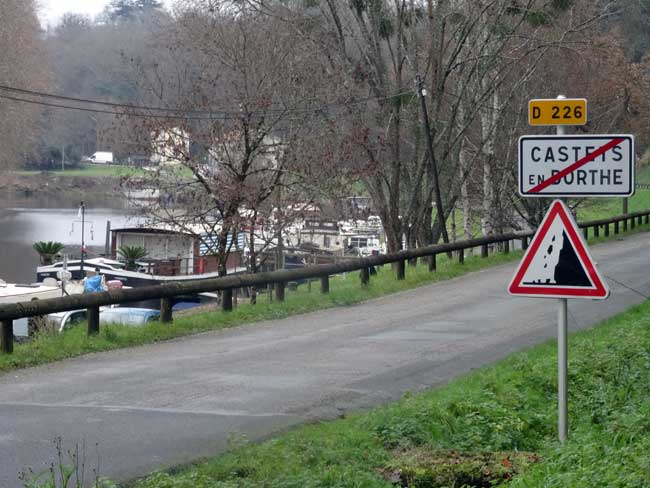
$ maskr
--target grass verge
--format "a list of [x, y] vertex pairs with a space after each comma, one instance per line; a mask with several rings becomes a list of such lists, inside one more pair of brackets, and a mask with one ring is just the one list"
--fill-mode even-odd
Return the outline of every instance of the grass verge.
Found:
[[[60, 334], [43, 334], [28, 343], [16, 344], [13, 355], [0, 354], [0, 372], [44, 364], [89, 353], [143, 345], [206, 331], [223, 329], [268, 320], [279, 319], [294, 315], [340, 306], [347, 306], [378, 297], [461, 276], [467, 273], [520, 259], [523, 253], [519, 251], [506, 254], [493, 254], [484, 259], [477, 256], [467, 256], [464, 265], [448, 260], [446, 255], [438, 255], [438, 271], [429, 273], [426, 265], [407, 266], [405, 281], [397, 281], [390, 265], [379, 268], [377, 275], [373, 275], [367, 288], [360, 285], [358, 272], [330, 278], [330, 293], [326, 295], [321, 294], [317, 283], [309, 290], [306, 284], [301, 285], [297, 291], [287, 291], [285, 303], [270, 302], [268, 294], [260, 294], [257, 305], [242, 304], [232, 312], [224, 313], [219, 310], [176, 318], [172, 324], [160, 324], [156, 322], [140, 328], [114, 325], [102, 326], [99, 336], [87, 337], [85, 323]], [[649, 226], [645, 224], [628, 230], [624, 236], [647, 231]], [[621, 237], [612, 235], [608, 237], [590, 238], [589, 242], [594, 244]]]
[[344, 487], [384, 488], [407, 486], [415, 488], [507, 486], [513, 488], [545, 487], [636, 488], [647, 487], [650, 476], [650, 396], [646, 387], [650, 382], [650, 303], [646, 302], [589, 330], [570, 336], [569, 386], [571, 439], [561, 448], [556, 440], [556, 346], [553, 342], [516, 354], [490, 367], [484, 368], [442, 387], [416, 395], [407, 395], [399, 402], [340, 420], [302, 427], [260, 444], [250, 444], [239, 438], [229, 453], [209, 461], [169, 473], [159, 472], [135, 483], [136, 488], [234, 488], [267, 487], [289, 488]]
[[[623, 198], [589, 198], [583, 200], [577, 211], [579, 221], [585, 221], [601, 219], [613, 215], [622, 215], [623, 211]], [[637, 188], [633, 196], [628, 198], [628, 212], [632, 213], [650, 208], [650, 190], [642, 188]], [[637, 169], [636, 183], [650, 183], [650, 167], [645, 166]]]
[[144, 327], [133, 327], [113, 325], [101, 327], [100, 334], [94, 337], [87, 337], [84, 323], [61, 334], [43, 334], [28, 343], [17, 344], [12, 355], [0, 355], [0, 371], [4, 371], [46, 363], [83, 354], [151, 343], [200, 332], [227, 328], [267, 320], [284, 318], [289, 316], [333, 307], [350, 305], [381, 296], [418, 287], [426, 284], [449, 279], [492, 266], [511, 261], [520, 257], [520, 251], [507, 254], [494, 254], [484, 259], [474, 256], [467, 257], [462, 265], [449, 260], [444, 256], [438, 256], [438, 270], [430, 274], [426, 265], [407, 266], [405, 280], [397, 281], [390, 265], [379, 268], [367, 287], [361, 287], [358, 272], [332, 277], [330, 281], [330, 294], [321, 295], [318, 282], [314, 282], [310, 291], [307, 284], [300, 285], [297, 291], [287, 291], [284, 303], [270, 302], [268, 294], [260, 294], [256, 305], [242, 304], [230, 313], [224, 313], [219, 310], [183, 317], [175, 318], [172, 324], [151, 323]]

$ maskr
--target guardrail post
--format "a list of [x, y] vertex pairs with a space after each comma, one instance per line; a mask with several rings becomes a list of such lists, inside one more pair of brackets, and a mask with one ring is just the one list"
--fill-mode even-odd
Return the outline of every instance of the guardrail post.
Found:
[[397, 280], [404, 280], [405, 278], [405, 262], [403, 259], [397, 261]]
[[165, 323], [171, 323], [173, 319], [172, 312], [172, 304], [170, 298], [160, 298], [160, 322]]
[[365, 267], [360, 270], [360, 277], [361, 285], [366, 287], [369, 283], [370, 279], [370, 272], [369, 268]]
[[417, 258], [412, 258], [408, 260], [409, 266], [414, 267], [418, 266], [417, 265]]
[[432, 272], [436, 271], [437, 265], [436, 260], [437, 262], [436, 255], [435, 253], [428, 256], [427, 255], [428, 264], [428, 268], [429, 272]]
[[9, 354], [13, 353], [13, 320], [8, 319], [2, 321], [2, 328], [0, 336], [0, 352], [4, 353]]
[[628, 223], [627, 218], [625, 218], [622, 220], [623, 226], [623, 232], [627, 231], [628, 229]]
[[487, 258], [489, 253], [489, 248], [487, 243], [481, 246], [481, 257], [483, 258]]
[[[98, 303], [104, 305], [126, 301], [133, 301], [158, 297], [160, 301], [161, 322], [168, 322], [173, 320], [171, 309], [171, 299], [161, 298], [161, 295], [178, 295], [184, 292], [198, 293], [203, 289], [211, 290], [226, 287], [256, 286], [269, 286], [271, 290], [268, 298], [271, 302], [274, 294], [278, 301], [284, 301], [287, 282], [291, 288], [294, 279], [313, 277], [320, 280], [322, 293], [329, 293], [329, 276], [324, 273], [339, 273], [341, 268], [360, 271], [361, 284], [369, 284], [374, 268], [366, 264], [374, 259], [365, 259], [353, 260], [343, 267], [335, 265], [326, 266], [309, 272], [294, 273], [285, 271], [260, 277], [248, 276], [244, 279], [224, 277], [214, 280], [207, 280], [207, 285], [160, 285], [140, 291], [136, 290], [116, 291], [108, 297], [81, 297], [52, 304], [32, 304], [28, 312], [22, 311], [20, 304], [7, 304], [4, 316], [19, 317], [22, 312], [29, 315], [46, 314], [52, 310], [60, 310], [63, 302], [72, 309], [87, 308], [87, 335], [99, 334], [100, 330]], [[519, 240], [523, 249], [530, 249], [530, 234], [507, 234], [486, 239], [472, 239], [464, 243], [459, 242], [455, 246], [459, 263], [464, 263], [465, 250], [481, 247], [481, 257], [489, 256], [489, 246], [493, 245], [493, 252], [509, 253], [511, 248]], [[610, 224], [614, 224], [614, 234], [620, 234], [622, 222], [625, 229], [650, 222], [650, 210], [601, 220], [596, 220], [582, 224], [585, 237], [589, 238], [589, 227], [593, 227], [594, 237], [610, 236]], [[437, 271], [437, 253], [448, 253], [449, 245], [427, 247], [408, 253], [399, 253], [390, 256], [398, 280], [404, 280], [406, 276], [406, 262], [413, 254], [425, 254], [429, 271]], [[4, 320], [0, 330], [0, 353], [11, 351], [13, 347], [13, 321]], [[234, 289], [226, 289], [221, 291], [222, 310], [232, 310]], [[276, 280], [284, 280], [284, 282], [273, 282]], [[467, 246], [460, 251], [460, 246]]]
[[583, 230], [584, 239], [588, 241], [589, 235], [588, 227], [584, 227]]
[[285, 298], [285, 291], [286, 283], [284, 282], [277, 282], [275, 288], [276, 300], [279, 302], [283, 302]]
[[320, 278], [320, 283], [321, 293], [325, 294], [329, 293], [329, 276], [325, 275]]
[[87, 332], [88, 336], [95, 335], [99, 333], [100, 326], [100, 322], [99, 318], [100, 314], [99, 311], [99, 307], [89, 307], [87, 310], [87, 316], [88, 328]]
[[226, 290], [222, 290], [222, 311], [227, 312], [232, 311], [233, 307], [232, 294], [232, 289], [224, 289]]

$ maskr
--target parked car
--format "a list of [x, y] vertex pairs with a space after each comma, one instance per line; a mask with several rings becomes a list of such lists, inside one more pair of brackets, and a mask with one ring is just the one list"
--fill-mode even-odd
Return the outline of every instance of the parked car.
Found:
[[[117, 307], [113, 308], [105, 307], [100, 307], [100, 324], [119, 324], [133, 326], [141, 326], [154, 320], [158, 319], [160, 314], [159, 310], [143, 308], [129, 307]], [[81, 322], [87, 321], [87, 311], [84, 309], [62, 312], [53, 313], [47, 315], [48, 322], [59, 332], [66, 330]]]
[[141, 326], [158, 319], [161, 311], [153, 309], [130, 307], [118, 307], [102, 310], [100, 310], [100, 324], [119, 324], [133, 326]]
[[[47, 315], [47, 321], [53, 326], [56, 331], [61, 332], [77, 324], [86, 320], [86, 315], [87, 311], [84, 309], [76, 310], [52, 313]], [[101, 309], [100, 311], [100, 317], [101, 315]]]

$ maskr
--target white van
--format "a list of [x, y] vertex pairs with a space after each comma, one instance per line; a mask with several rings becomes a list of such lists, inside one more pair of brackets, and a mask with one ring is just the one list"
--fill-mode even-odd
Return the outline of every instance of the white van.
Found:
[[93, 155], [85, 159], [85, 161], [95, 164], [113, 164], [113, 152], [95, 152]]

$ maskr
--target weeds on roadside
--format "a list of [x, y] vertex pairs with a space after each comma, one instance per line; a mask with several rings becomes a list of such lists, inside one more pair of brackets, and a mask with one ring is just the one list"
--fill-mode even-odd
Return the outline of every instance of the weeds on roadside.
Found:
[[[24, 488], [86, 488], [86, 475], [87, 461], [85, 440], [80, 446], [77, 442], [73, 449], [64, 451], [62, 437], [58, 436], [53, 441], [56, 454], [55, 459], [46, 470], [37, 473], [31, 468], [22, 471], [19, 476]], [[100, 461], [98, 445], [95, 444], [97, 457], [96, 467], [92, 469], [92, 488], [117, 488], [116, 484], [107, 479], [100, 477]]]

